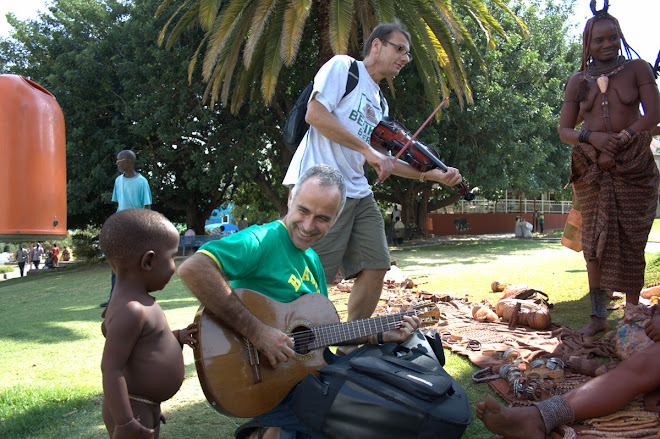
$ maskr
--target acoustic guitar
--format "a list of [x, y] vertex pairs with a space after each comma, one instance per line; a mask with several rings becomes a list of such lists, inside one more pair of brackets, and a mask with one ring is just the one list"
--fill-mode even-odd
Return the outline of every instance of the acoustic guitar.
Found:
[[266, 357], [262, 354], [245, 338], [226, 325], [202, 305], [198, 310], [195, 317], [198, 329], [194, 358], [200, 384], [209, 403], [219, 412], [239, 417], [254, 417], [270, 411], [282, 401], [294, 386], [304, 379], [307, 374], [315, 372], [326, 364], [322, 351], [327, 347], [358, 338], [394, 329], [400, 326], [405, 315], [417, 315], [424, 325], [438, 322], [439, 312], [434, 303], [427, 301], [418, 303], [406, 312], [342, 323], [332, 302], [322, 294], [307, 294], [292, 302], [282, 303], [254, 291], [245, 289], [233, 290], [245, 306], [261, 321], [286, 333], [294, 339], [295, 356], [273, 368]]

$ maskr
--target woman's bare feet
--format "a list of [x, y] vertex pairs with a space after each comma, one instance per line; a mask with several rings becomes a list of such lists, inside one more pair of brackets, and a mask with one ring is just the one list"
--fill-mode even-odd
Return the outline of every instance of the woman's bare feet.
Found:
[[491, 396], [487, 396], [484, 402], [478, 402], [476, 412], [478, 417], [484, 424], [489, 431], [500, 435], [507, 439], [545, 439], [545, 428], [540, 413], [535, 406], [508, 408], [501, 405]]
[[611, 327], [606, 318], [602, 317], [592, 316], [590, 322], [584, 327], [577, 332], [586, 337], [592, 337], [599, 333], [608, 331]]

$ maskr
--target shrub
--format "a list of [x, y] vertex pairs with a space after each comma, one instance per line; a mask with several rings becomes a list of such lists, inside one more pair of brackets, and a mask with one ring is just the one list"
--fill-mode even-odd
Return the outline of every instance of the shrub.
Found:
[[14, 269], [12, 266], [2, 265], [0, 267], [0, 274], [5, 273], [6, 273], [14, 271]]
[[76, 259], [80, 260], [84, 259], [89, 260], [99, 259], [102, 255], [99, 243], [100, 227], [88, 226], [85, 229], [76, 231], [72, 237], [72, 251]]

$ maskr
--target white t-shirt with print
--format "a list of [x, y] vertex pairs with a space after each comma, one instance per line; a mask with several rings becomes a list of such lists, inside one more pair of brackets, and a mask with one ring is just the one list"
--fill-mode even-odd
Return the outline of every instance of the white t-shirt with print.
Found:
[[[345, 92], [349, 69], [353, 58], [346, 55], [336, 55], [321, 67], [314, 79], [314, 85], [310, 100], [314, 97], [332, 113], [343, 126], [368, 144], [373, 130], [388, 112], [387, 102], [383, 102], [384, 114], [381, 108], [381, 96], [379, 86], [369, 75], [362, 61], [358, 61], [359, 81], [354, 90], [342, 99]], [[316, 164], [327, 164], [339, 170], [344, 177], [347, 187], [347, 197], [358, 199], [364, 198], [372, 192], [364, 172], [365, 157], [360, 153], [331, 141], [311, 125], [294, 155], [283, 182], [286, 185], [294, 185], [303, 172]]]

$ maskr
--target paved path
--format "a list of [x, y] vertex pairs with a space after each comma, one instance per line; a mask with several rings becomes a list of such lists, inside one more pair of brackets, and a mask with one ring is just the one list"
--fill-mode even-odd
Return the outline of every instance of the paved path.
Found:
[[[11, 272], [0, 274], [0, 282], [6, 280], [20, 277], [20, 272], [17, 263], [11, 263], [6, 265], [12, 266], [15, 269]], [[24, 273], [25, 277], [26, 276], [30, 275], [30, 271], [32, 271], [32, 276], [36, 276], [42, 272], [46, 272], [46, 268], [39, 268], [39, 273], [35, 272], [34, 268], [30, 263], [32, 270], [28, 270], [27, 262]], [[61, 268], [65, 267], [68, 265], [76, 263], [75, 259], [74, 261], [60, 261], [59, 266]], [[45, 263], [41, 263], [39, 267], [45, 267]], [[51, 271], [56, 271], [55, 269]]]

